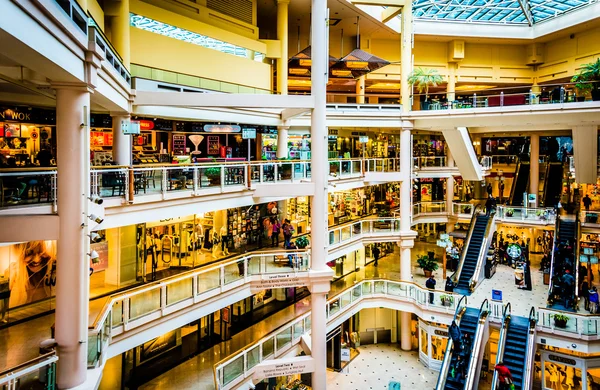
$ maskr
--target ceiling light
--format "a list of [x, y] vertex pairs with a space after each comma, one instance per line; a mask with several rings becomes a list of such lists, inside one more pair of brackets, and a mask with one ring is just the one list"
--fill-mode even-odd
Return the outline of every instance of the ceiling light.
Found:
[[312, 64], [312, 60], [310, 59], [303, 59], [299, 60], [299, 65], [302, 66], [310, 67]]
[[344, 77], [350, 77], [352, 76], [352, 72], [349, 70], [334, 69], [332, 70], [332, 74], [333, 76]]
[[290, 74], [295, 75], [307, 75], [310, 73], [310, 69], [298, 68], [290, 68], [289, 71]]

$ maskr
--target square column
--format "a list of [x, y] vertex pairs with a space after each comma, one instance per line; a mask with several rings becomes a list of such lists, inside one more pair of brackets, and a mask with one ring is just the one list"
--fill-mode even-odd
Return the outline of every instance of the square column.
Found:
[[86, 86], [56, 86], [57, 168], [59, 172], [58, 183], [59, 238], [57, 248], [55, 335], [59, 359], [57, 367], [57, 384], [59, 388], [72, 388], [86, 381], [87, 372], [88, 322], [89, 278], [89, 248], [87, 211], [89, 191], [89, 158], [90, 154], [89, 123], [90, 93]]

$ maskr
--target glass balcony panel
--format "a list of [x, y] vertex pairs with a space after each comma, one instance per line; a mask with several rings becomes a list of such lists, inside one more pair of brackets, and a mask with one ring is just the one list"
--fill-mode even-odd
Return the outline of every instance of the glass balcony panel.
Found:
[[244, 374], [244, 358], [242, 354], [239, 357], [229, 362], [222, 367], [223, 373], [223, 384], [226, 385], [230, 383], [236, 379]]
[[193, 294], [193, 287], [192, 278], [186, 278], [173, 283], [169, 283], [167, 286], [167, 306], [180, 302], [187, 299], [192, 298]]
[[219, 288], [220, 284], [220, 269], [215, 269], [203, 273], [197, 276], [198, 282], [198, 294], [201, 294], [216, 288]]
[[130, 310], [129, 319], [134, 320], [136, 319], [152, 313], [160, 309], [161, 305], [160, 294], [161, 292], [159, 288], [155, 288], [144, 292], [139, 294], [134, 295], [129, 298], [129, 312]]
[[235, 281], [243, 279], [244, 275], [244, 261], [245, 260], [241, 259], [232, 264], [227, 264], [229, 265], [224, 266], [225, 276], [225, 283], [226, 285]]
[[273, 355], [274, 351], [275, 336], [272, 337], [264, 341], [262, 345], [262, 360], [264, 360]]

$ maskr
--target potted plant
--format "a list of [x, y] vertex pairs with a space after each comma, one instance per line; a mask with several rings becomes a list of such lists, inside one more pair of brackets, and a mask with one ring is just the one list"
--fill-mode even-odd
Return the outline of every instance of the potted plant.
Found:
[[220, 183], [221, 169], [220, 167], [210, 167], [203, 170], [204, 175], [209, 179], [211, 185], [219, 185]]
[[561, 314], [554, 314], [553, 316], [555, 327], [560, 328], [566, 328], [567, 323], [569, 319], [569, 317], [565, 315]]
[[597, 223], [598, 218], [598, 214], [594, 213], [586, 213], [586, 222], [593, 223]]
[[452, 305], [454, 301], [454, 297], [449, 295], [441, 295], [440, 298], [442, 306], [446, 306], [448, 307], [452, 306]]
[[337, 176], [339, 165], [337, 162], [330, 162], [329, 165], [329, 174], [332, 176]]
[[547, 211], [543, 210], [539, 210], [536, 212], [536, 216], [542, 221], [546, 221], [547, 219]]
[[472, 209], [471, 206], [466, 206], [464, 209], [464, 213], [467, 214], [471, 214]]
[[576, 94], [576, 99], [578, 102], [582, 102], [586, 100], [586, 95], [591, 91], [593, 87], [591, 83], [586, 83], [582, 78], [581, 74], [577, 74], [572, 77], [571, 82], [575, 82]]
[[437, 270], [440, 267], [434, 258], [427, 255], [421, 255], [417, 257], [417, 261], [419, 268], [422, 268], [426, 277], [430, 277], [433, 271]]
[[298, 237], [295, 241], [295, 243], [298, 249], [304, 249], [309, 245], [309, 241], [307, 237], [305, 236], [300, 236], [302, 237]]
[[577, 75], [573, 76], [572, 81], [577, 83], [576, 87], [584, 91], [587, 89], [591, 92], [591, 96], [593, 101], [600, 101], [600, 57], [595, 62], [584, 64]]
[[506, 208], [505, 213], [507, 217], [512, 217], [514, 213], [514, 208]]
[[430, 85], [431, 86], [435, 87], [443, 82], [443, 79], [436, 69], [428, 69], [419, 67], [414, 69], [408, 77], [408, 83], [412, 85], [417, 87], [419, 93], [425, 92], [425, 100], [422, 105], [422, 110], [427, 110], [429, 107], [428, 93]]

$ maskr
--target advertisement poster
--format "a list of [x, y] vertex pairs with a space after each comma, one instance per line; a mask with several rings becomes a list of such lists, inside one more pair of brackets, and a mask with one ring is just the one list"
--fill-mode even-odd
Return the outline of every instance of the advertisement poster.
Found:
[[10, 292], [9, 308], [12, 308], [48, 298], [54, 294], [56, 258], [56, 241], [33, 241], [11, 245], [0, 246], [0, 281], [5, 285], [7, 280]]
[[94, 250], [99, 254], [98, 263], [93, 263], [90, 258], [90, 266], [94, 271], [94, 272], [106, 270], [108, 267], [108, 242], [104, 241], [99, 243], [94, 243], [90, 245], [91, 250]]
[[219, 149], [220, 147], [219, 136], [213, 136], [215, 135], [211, 136], [208, 136], [207, 139], [208, 140], [207, 145], [207, 154], [210, 155], [219, 155], [220, 150]]
[[176, 347], [180, 344], [179, 330], [174, 330], [147, 342], [143, 344], [139, 347], [139, 362], [141, 363], [156, 357], [167, 351], [168, 351]]
[[430, 184], [421, 184], [421, 201], [424, 202], [431, 202], [432, 200], [432, 185]]

